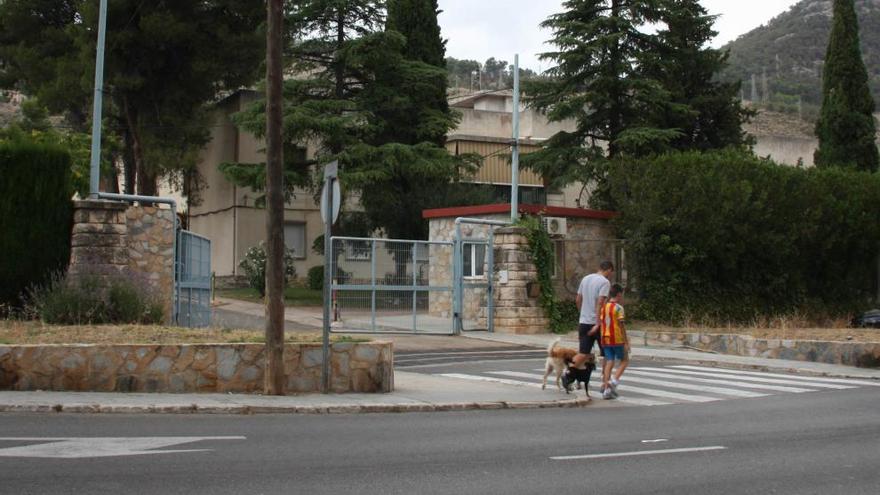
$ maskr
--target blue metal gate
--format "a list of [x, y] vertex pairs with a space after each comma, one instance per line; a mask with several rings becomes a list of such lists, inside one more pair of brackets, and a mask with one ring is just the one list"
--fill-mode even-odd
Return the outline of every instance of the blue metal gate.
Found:
[[176, 321], [178, 325], [188, 327], [203, 327], [211, 325], [211, 240], [185, 230], [180, 230], [178, 238], [176, 260], [176, 270], [175, 309]]

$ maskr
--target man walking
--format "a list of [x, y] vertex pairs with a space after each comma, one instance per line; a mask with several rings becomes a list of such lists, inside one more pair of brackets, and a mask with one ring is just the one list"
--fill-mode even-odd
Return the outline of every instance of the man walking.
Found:
[[599, 338], [598, 313], [607, 300], [610, 289], [610, 277], [614, 270], [613, 264], [609, 261], [602, 261], [597, 272], [584, 277], [579, 286], [576, 300], [576, 304], [580, 312], [578, 331], [579, 345], [579, 352], [574, 358], [571, 366], [562, 377], [562, 383], [565, 388], [570, 391], [578, 368], [586, 362], [588, 356], [592, 351], [594, 344]]

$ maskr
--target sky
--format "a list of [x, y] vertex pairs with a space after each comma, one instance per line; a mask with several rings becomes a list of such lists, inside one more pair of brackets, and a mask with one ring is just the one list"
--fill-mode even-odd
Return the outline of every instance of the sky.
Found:
[[[439, 18], [443, 37], [448, 40], [447, 55], [459, 59], [472, 59], [483, 62], [490, 57], [513, 62], [514, 54], [519, 53], [521, 66], [536, 70], [546, 69], [549, 64], [538, 60], [537, 54], [548, 49], [543, 43], [550, 38], [551, 32], [540, 29], [539, 24], [550, 15], [561, 11], [563, 0], [437, 0], [442, 11]], [[711, 14], [721, 16], [716, 20], [715, 29], [719, 34], [711, 45], [718, 47], [765, 23], [777, 15], [787, 11], [798, 0], [702, 0], [702, 4]]]

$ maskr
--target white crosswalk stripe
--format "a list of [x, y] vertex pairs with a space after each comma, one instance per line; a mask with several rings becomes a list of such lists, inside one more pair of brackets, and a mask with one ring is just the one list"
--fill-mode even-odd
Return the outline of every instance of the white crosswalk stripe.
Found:
[[785, 377], [787, 378], [766, 378], [753, 376], [737, 375], [708, 371], [696, 371], [665, 368], [640, 367], [635, 369], [643, 370], [656, 371], [666, 373], [690, 376], [700, 376], [716, 378], [732, 383], [738, 382], [745, 383], [765, 383], [782, 385], [809, 386], [813, 388], [828, 389], [835, 389], [839, 390], [857, 388], [852, 386], [813, 382], [807, 383], [803, 381], [789, 380], [786, 375], [772, 375], [778, 377]]
[[[636, 405], [651, 406], [672, 404], [670, 402], [658, 401], [647, 399], [643, 399], [628, 397], [620, 397], [616, 400], [623, 403], [630, 403]], [[487, 373], [498, 375], [539, 380], [541, 380], [543, 375], [511, 371], [491, 371]], [[556, 386], [552, 376], [548, 378], [548, 388], [555, 388]], [[598, 387], [595, 383], [591, 383], [591, 390], [594, 389], [598, 392]]]
[[666, 369], [660, 368], [630, 368], [626, 370], [626, 376], [636, 375], [640, 375], [661, 378], [673, 379], [677, 378], [679, 379], [686, 378], [690, 381], [701, 383], [719, 384], [747, 388], [792, 393], [800, 393], [815, 392], [815, 389], [811, 389], [778, 385], [771, 385], [760, 383], [733, 382], [729, 379], [725, 380], [721, 379], [702, 378], [693, 376], [684, 377], [680, 375], [672, 374], [668, 373]]
[[630, 382], [648, 385], [653, 385], [663, 387], [669, 387], [679, 389], [722, 395], [744, 398], [749, 398], [766, 397], [768, 394], [735, 389], [683, 383], [675, 381], [654, 379], [637, 376], [628, 376], [624, 375], [621, 387], [625, 385], [628, 387]]
[[[702, 367], [686, 365], [677, 365], [672, 368], [693, 370], [698, 371], [719, 373], [727, 375], [738, 375], [744, 377], [762, 377], [779, 378], [783, 377], [787, 380], [802, 382], [810, 382], [810, 386], [817, 386], [827, 388], [837, 388], [841, 389], [850, 388], [855, 388], [860, 385], [871, 386], [880, 386], [880, 381], [877, 382], [864, 380], [829, 378], [808, 376], [790, 375], [783, 375], [771, 373], [713, 368]], [[836, 387], [832, 385], [840, 384]]]

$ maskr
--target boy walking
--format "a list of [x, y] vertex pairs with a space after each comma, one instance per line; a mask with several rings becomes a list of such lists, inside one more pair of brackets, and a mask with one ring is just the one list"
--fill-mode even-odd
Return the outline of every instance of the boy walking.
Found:
[[[599, 318], [601, 347], [604, 355], [603, 370], [603, 383], [602, 387], [603, 399], [612, 399], [618, 397], [617, 390], [621, 377], [629, 362], [630, 345], [626, 333], [624, 324], [625, 314], [622, 303], [623, 299], [623, 289], [619, 284], [614, 284], [609, 291], [609, 301], [604, 304], [600, 310]], [[613, 370], [616, 362], [617, 369]]]

